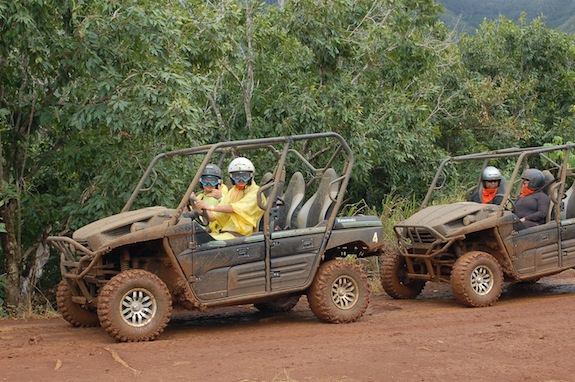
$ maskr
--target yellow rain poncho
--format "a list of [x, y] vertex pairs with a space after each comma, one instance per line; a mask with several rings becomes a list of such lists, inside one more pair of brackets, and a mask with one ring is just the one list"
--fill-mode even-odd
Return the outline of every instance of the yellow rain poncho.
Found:
[[240, 236], [247, 236], [252, 234], [257, 228], [258, 223], [264, 211], [260, 209], [257, 203], [257, 192], [260, 186], [253, 184], [240, 191], [237, 187], [231, 188], [222, 198], [220, 205], [231, 205], [234, 211], [233, 213], [214, 212], [215, 221], [221, 228], [219, 234], [211, 234], [217, 240], [225, 240]]
[[[222, 198], [218, 199], [202, 191], [196, 196], [198, 200], [203, 200], [207, 204], [211, 206], [218, 205], [223, 198], [228, 192], [228, 188], [225, 184], [221, 184], [220, 189], [222, 193]], [[219, 234], [221, 227], [216, 220], [209, 224], [211, 234]]]

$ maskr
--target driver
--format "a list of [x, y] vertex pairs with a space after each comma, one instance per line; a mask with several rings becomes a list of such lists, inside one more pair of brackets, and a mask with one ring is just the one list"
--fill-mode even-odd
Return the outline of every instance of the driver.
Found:
[[[200, 179], [200, 183], [202, 187], [202, 191], [196, 195], [194, 193], [190, 198], [192, 202], [193, 199], [202, 200], [208, 205], [213, 206], [219, 204], [223, 196], [228, 192], [228, 188], [222, 181], [222, 171], [220, 167], [211, 163], [206, 165]], [[219, 233], [221, 228], [215, 220], [209, 224], [211, 234], [212, 233]]]
[[498, 204], [502, 201], [505, 191], [501, 184], [503, 178], [500, 171], [495, 166], [488, 166], [482, 171], [481, 178], [482, 183], [470, 197], [469, 201], [486, 204]]
[[258, 223], [264, 211], [258, 206], [257, 199], [257, 193], [259, 186], [255, 183], [254, 178], [255, 169], [253, 163], [248, 159], [244, 157], [237, 157], [229, 164], [228, 169], [229, 176], [233, 187], [223, 196], [221, 201], [216, 205], [210, 205], [203, 200], [195, 201], [195, 208], [202, 210], [206, 210], [210, 221], [217, 223], [220, 228], [218, 233], [211, 235], [217, 240], [226, 240], [231, 238], [251, 235], [257, 228]]

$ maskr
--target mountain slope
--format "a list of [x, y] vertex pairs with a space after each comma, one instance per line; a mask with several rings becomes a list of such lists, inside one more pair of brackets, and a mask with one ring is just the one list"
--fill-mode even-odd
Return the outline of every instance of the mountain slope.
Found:
[[543, 15], [542, 20], [548, 27], [569, 33], [575, 32], [575, 0], [485, 0], [481, 1], [473, 0], [439, 0], [438, 2], [445, 8], [445, 12], [440, 18], [450, 27], [468, 33], [472, 33], [481, 23], [485, 19], [491, 20], [496, 19], [501, 15], [515, 21], [525, 12], [528, 21]]

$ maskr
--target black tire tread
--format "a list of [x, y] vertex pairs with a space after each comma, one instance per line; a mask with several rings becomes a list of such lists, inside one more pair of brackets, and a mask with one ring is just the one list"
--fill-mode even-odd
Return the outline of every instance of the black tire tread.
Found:
[[96, 310], [89, 310], [84, 308], [80, 305], [72, 301], [72, 292], [70, 286], [67, 281], [63, 279], [60, 282], [57, 287], [56, 297], [57, 307], [58, 311], [65, 320], [75, 327], [92, 327], [99, 326], [100, 324]]
[[420, 294], [425, 286], [426, 281], [422, 280], [411, 280], [407, 283], [401, 278], [400, 273], [405, 266], [405, 260], [402, 254], [397, 251], [385, 253], [381, 258], [380, 277], [381, 285], [385, 292], [391, 297], [395, 299], [414, 299]]
[[[98, 300], [98, 314], [102, 327], [107, 331], [110, 336], [119, 341], [128, 342], [146, 341], [153, 340], [164, 331], [171, 317], [172, 309], [173, 309], [171, 295], [165, 283], [157, 276], [147, 271], [139, 269], [132, 269], [120, 273], [112, 278], [101, 290]], [[146, 284], [147, 289], [158, 288], [154, 296], [158, 302], [158, 316], [156, 321], [147, 328], [143, 330], [134, 330], [122, 324], [121, 320], [117, 315], [117, 310], [115, 305], [118, 292], [126, 285], [135, 284]]]
[[[314, 280], [308, 291], [308, 301], [311, 309], [318, 319], [325, 322], [334, 323], [348, 323], [353, 322], [362, 317], [366, 310], [369, 303], [370, 295], [369, 287], [366, 276], [359, 266], [348, 261], [339, 260], [331, 260], [321, 264], [317, 272]], [[354, 279], [358, 286], [358, 300], [354, 306], [350, 309], [345, 311], [335, 306], [331, 299], [331, 292], [333, 283], [338, 276], [345, 275]]]
[[[489, 254], [481, 251], [470, 251], [459, 258], [455, 263], [451, 272], [451, 284], [453, 293], [457, 301], [466, 306], [471, 307], [484, 307], [493, 305], [499, 298], [502, 292], [503, 284], [503, 272], [501, 266], [498, 261]], [[482, 263], [490, 267], [494, 275], [494, 284], [490, 293], [486, 296], [479, 296], [474, 293], [469, 283], [470, 273], [475, 267]]]

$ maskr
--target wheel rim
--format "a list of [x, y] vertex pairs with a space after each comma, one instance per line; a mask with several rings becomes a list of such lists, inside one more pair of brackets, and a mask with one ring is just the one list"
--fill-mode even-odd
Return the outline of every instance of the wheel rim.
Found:
[[494, 279], [492, 271], [488, 267], [481, 265], [474, 269], [471, 275], [471, 285], [474, 291], [479, 295], [484, 295], [488, 294], [491, 290], [493, 286], [493, 281]]
[[341, 276], [336, 279], [332, 286], [332, 300], [335, 305], [339, 308], [345, 310], [350, 309], [357, 303], [358, 299], [357, 290], [358, 292], [358, 287], [357, 283], [353, 279], [346, 276]]
[[155, 298], [148, 290], [141, 288], [137, 288], [129, 291], [123, 296], [120, 309], [122, 318], [128, 325], [135, 327], [141, 327], [146, 325], [153, 320], [157, 310], [157, 304]]

